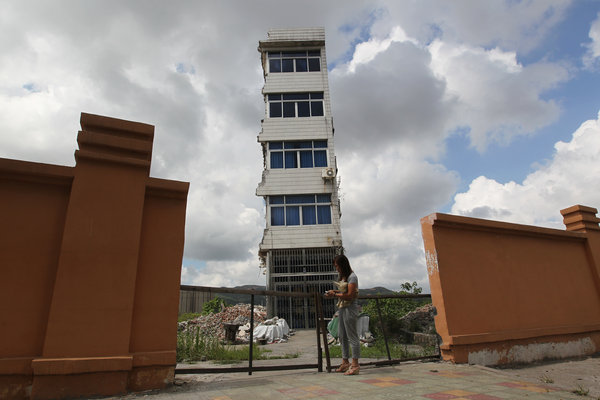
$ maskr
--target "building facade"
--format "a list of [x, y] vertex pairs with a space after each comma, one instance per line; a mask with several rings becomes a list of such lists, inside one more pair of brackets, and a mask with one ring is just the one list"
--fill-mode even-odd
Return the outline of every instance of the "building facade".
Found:
[[[267, 277], [267, 289], [288, 292], [324, 292], [332, 287], [337, 274], [332, 264], [333, 257], [343, 251], [340, 224], [339, 182], [334, 149], [334, 131], [329, 92], [325, 46], [325, 32], [323, 28], [277, 29], [268, 31], [268, 39], [259, 42], [264, 78], [263, 94], [265, 105], [265, 114], [258, 140], [263, 149], [264, 171], [255, 194], [264, 198], [266, 209], [266, 227], [259, 249], [259, 256]], [[269, 315], [285, 318], [293, 329], [314, 327], [315, 315], [312, 300], [277, 296], [267, 304]], [[327, 300], [324, 309], [326, 316], [331, 316], [334, 311], [333, 301]]]

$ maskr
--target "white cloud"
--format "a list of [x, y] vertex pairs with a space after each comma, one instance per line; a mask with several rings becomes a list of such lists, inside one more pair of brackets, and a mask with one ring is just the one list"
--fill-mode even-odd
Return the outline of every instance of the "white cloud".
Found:
[[441, 165], [432, 163], [415, 158], [411, 149], [398, 146], [366, 159], [358, 153], [343, 153], [339, 155], [342, 184], [342, 231], [344, 244], [353, 266], [365, 287], [382, 286], [399, 288], [400, 284], [407, 281], [417, 281], [423, 286], [426, 279], [426, 271], [422, 258], [422, 241], [420, 231], [419, 218], [431, 213], [450, 200], [458, 184], [458, 177], [452, 172], [447, 170]]
[[[347, 0], [343, 2], [310, 0], [292, 4], [269, 0], [257, 7], [253, 2], [208, 2], [186, 1], [148, 6], [143, 1], [63, 1], [60, 6], [50, 2], [3, 2], [0, 11], [0, 157], [72, 165], [80, 111], [150, 123], [156, 126], [151, 176], [191, 182], [187, 211], [185, 258], [182, 283], [223, 286], [265, 282], [258, 267], [257, 248], [265, 225], [263, 200], [254, 195], [262, 170], [262, 151], [256, 141], [264, 108], [261, 92], [263, 82], [257, 45], [269, 28], [326, 26], [328, 62], [337, 67], [330, 74], [337, 157], [342, 179], [343, 241], [364, 286], [384, 285], [395, 289], [406, 280], [427, 284], [418, 219], [450, 202], [461, 178], [443, 165], [445, 140], [454, 127], [470, 126], [473, 144], [482, 150], [493, 141], [508, 142], [518, 135], [531, 133], [553, 121], [560, 110], [557, 102], [543, 95], [569, 77], [565, 67], [549, 63], [519, 64], [519, 54], [533, 50], [562, 17], [568, 2], [551, 0], [520, 2], [491, 1], [462, 3], [433, 0], [410, 2]], [[494, 207], [473, 202], [466, 212], [478, 207], [492, 207], [498, 215], [513, 211], [512, 205]], [[500, 194], [497, 182], [473, 182]]]
[[431, 68], [439, 79], [445, 81], [447, 101], [455, 101], [456, 110], [448, 124], [449, 128], [469, 127], [469, 134], [472, 145], [480, 151], [484, 151], [490, 143], [506, 144], [519, 135], [530, 134], [555, 121], [560, 113], [560, 108], [554, 100], [546, 100], [541, 96], [548, 90], [554, 88], [569, 77], [568, 70], [561, 65], [541, 62], [524, 66], [518, 63], [514, 52], [505, 52], [497, 48], [486, 50], [482, 48], [465, 45], [457, 45], [436, 40], [428, 47], [431, 53]]
[[598, 59], [600, 58], [600, 12], [592, 23], [589, 32], [589, 37], [592, 41], [583, 45], [588, 48], [583, 58], [583, 63], [587, 68], [591, 68], [598, 63]]
[[467, 192], [456, 194], [452, 213], [470, 216], [564, 229], [560, 210], [578, 204], [596, 207], [600, 204], [600, 193], [594, 189], [600, 186], [600, 116], [595, 120], [587, 120], [573, 134], [572, 139], [568, 142], [556, 142], [555, 147], [555, 154], [550, 162], [529, 175], [522, 183], [510, 182], [503, 184], [481, 176], [472, 182]]
[[522, 53], [527, 53], [534, 49], [558, 23], [563, 20], [571, 2], [563, 0], [511, 1], [495, 0], [481, 1], [461, 0], [457, 1], [435, 0], [421, 0], [412, 7], [403, 2], [390, 2], [386, 4], [388, 10], [387, 17], [380, 22], [381, 27], [375, 27], [374, 30], [389, 31], [391, 27], [400, 24], [408, 35], [426, 44], [436, 38], [448, 42], [463, 44], [469, 44], [474, 47], [512, 49]]
[[258, 267], [258, 255], [255, 258], [244, 261], [222, 261], [208, 262], [206, 266], [200, 267], [184, 264], [182, 268], [182, 275], [181, 280], [182, 284], [201, 286], [224, 287], [231, 287], [254, 282], [264, 285], [265, 278], [262, 271]]

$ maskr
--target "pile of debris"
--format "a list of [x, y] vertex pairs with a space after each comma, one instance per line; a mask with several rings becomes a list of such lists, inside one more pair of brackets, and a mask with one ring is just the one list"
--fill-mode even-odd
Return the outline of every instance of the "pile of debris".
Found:
[[400, 332], [406, 342], [423, 346], [435, 346], [439, 344], [439, 339], [436, 332], [434, 319], [435, 313], [435, 308], [431, 303], [418, 308], [402, 317], [400, 321], [402, 326]]
[[418, 332], [428, 334], [436, 334], [434, 319], [435, 309], [432, 304], [426, 304], [426, 305], [419, 307], [408, 313], [400, 319], [401, 325], [403, 329], [413, 332]]
[[[239, 329], [236, 339], [243, 343], [249, 343], [249, 333], [251, 310], [251, 304], [238, 304], [230, 307], [225, 307], [221, 312], [207, 315], [203, 315], [190, 320], [179, 322], [178, 327], [178, 331], [198, 332], [204, 335], [217, 338], [225, 341], [226, 337], [225, 325], [232, 325], [247, 326], [246, 330]], [[254, 305], [254, 325], [255, 327], [265, 321], [266, 317], [266, 309], [264, 306]]]

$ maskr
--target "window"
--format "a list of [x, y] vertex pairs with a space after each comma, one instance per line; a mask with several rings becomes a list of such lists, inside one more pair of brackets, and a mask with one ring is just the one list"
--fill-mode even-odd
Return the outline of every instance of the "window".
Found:
[[302, 168], [327, 167], [327, 151], [326, 153], [327, 144], [327, 140], [316, 140], [314, 141], [276, 142], [269, 142], [268, 146], [270, 165], [270, 169], [289, 168]]
[[331, 194], [320, 194], [318, 195], [299, 195], [269, 196], [268, 201], [271, 219], [271, 226], [290, 226], [311, 225], [332, 224], [331, 211]]
[[303, 117], [320, 116], [324, 116], [323, 103], [323, 92], [314, 92], [310, 93], [297, 93], [275, 94], [268, 94], [267, 98], [269, 105], [269, 118], [277, 118], [281, 117], [286, 118]]
[[295, 51], [273, 52], [268, 52], [269, 68], [269, 73], [294, 72], [320, 72], [320, 50], [315, 50], [313, 51]]

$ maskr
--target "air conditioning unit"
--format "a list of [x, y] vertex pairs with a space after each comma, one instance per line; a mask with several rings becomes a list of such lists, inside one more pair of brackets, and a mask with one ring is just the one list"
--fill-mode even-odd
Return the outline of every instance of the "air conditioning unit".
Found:
[[335, 168], [326, 168], [322, 169], [322, 178], [327, 179], [331, 179], [335, 178], [336, 174]]

